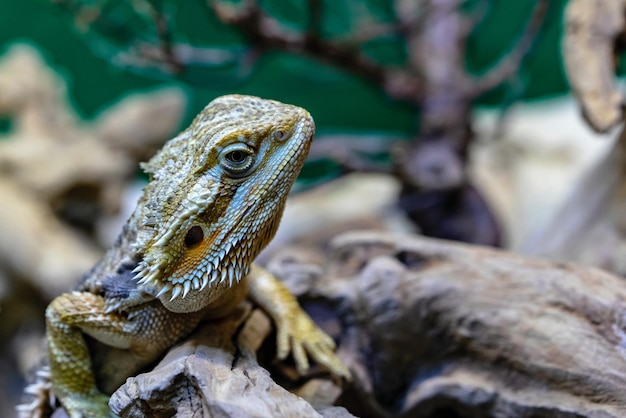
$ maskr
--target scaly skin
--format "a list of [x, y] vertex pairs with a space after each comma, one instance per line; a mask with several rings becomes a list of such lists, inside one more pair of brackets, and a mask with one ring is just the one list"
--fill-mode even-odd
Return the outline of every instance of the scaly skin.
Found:
[[[53, 390], [71, 417], [99, 417], [114, 416], [107, 406], [108, 396], [124, 379], [155, 359], [176, 342], [188, 334], [206, 317], [225, 315], [248, 295], [269, 313], [276, 323], [278, 355], [281, 359], [292, 353], [300, 374], [308, 370], [307, 354], [339, 377], [349, 378], [349, 373], [335, 355], [333, 341], [314, 324], [283, 285], [252, 261], [272, 238], [279, 223], [287, 195], [305, 160], [314, 132], [313, 120], [305, 110], [294, 106], [247, 96], [229, 95], [214, 100], [198, 115], [189, 128], [167, 143], [162, 150], [142, 167], [152, 176], [135, 211], [128, 221], [116, 243], [97, 266], [89, 272], [75, 291], [57, 297], [46, 310], [50, 370]], [[111, 348], [106, 356], [92, 356], [85, 334]]]

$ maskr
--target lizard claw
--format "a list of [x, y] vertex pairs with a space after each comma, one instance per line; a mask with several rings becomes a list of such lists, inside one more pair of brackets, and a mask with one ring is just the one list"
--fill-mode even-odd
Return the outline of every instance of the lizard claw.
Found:
[[335, 346], [333, 339], [329, 336], [316, 325], [306, 313], [300, 311], [298, 315], [292, 315], [277, 322], [277, 357], [282, 360], [291, 352], [294, 359], [298, 374], [302, 375], [306, 374], [309, 369], [309, 356], [318, 363], [328, 369], [333, 375], [350, 381], [351, 376], [348, 370], [334, 352]]

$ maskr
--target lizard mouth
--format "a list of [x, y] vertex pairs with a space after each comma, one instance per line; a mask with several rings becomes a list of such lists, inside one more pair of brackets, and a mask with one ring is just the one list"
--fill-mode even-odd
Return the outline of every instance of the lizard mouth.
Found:
[[[242, 278], [247, 275], [249, 268], [242, 269], [238, 269], [233, 266], [225, 266], [221, 270], [213, 269], [207, 270], [201, 277], [197, 276], [190, 278], [169, 279], [162, 285], [160, 291], [154, 296], [162, 300], [166, 299], [168, 303], [180, 298], [185, 299], [188, 295], [196, 293], [202, 293], [209, 285], [209, 288], [226, 286], [230, 288], [236, 283], [240, 282]], [[169, 292], [171, 292], [169, 299], [163, 298]], [[197, 292], [192, 292], [193, 289]]]

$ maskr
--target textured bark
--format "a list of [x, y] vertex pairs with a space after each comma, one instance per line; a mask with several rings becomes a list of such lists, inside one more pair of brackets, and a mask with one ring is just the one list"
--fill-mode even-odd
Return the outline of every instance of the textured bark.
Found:
[[499, 251], [410, 236], [387, 235], [378, 233], [349, 233], [336, 238], [331, 246], [330, 257], [322, 269], [312, 267], [301, 252], [292, 252], [274, 260], [270, 267], [290, 284], [313, 283], [302, 299], [305, 307], [334, 314], [335, 335], [340, 341], [339, 352], [354, 373], [355, 383], [344, 391], [339, 403], [356, 415], [367, 417], [443, 417], [617, 417], [626, 415], [626, 359], [624, 350], [626, 338], [626, 281], [596, 269], [523, 257]]
[[[345, 409], [318, 402], [319, 412], [308, 402], [284, 389], [272, 380], [270, 373], [259, 365], [254, 354], [272, 329], [267, 315], [257, 310], [251, 313], [249, 305], [224, 320], [205, 324], [185, 342], [172, 349], [154, 370], [129, 379], [112, 397], [110, 403], [112, 410], [122, 417], [152, 416], [208, 417], [352, 417]], [[333, 402], [340, 391], [328, 387], [329, 382], [314, 385], [308, 393], [310, 399], [320, 400], [324, 397], [322, 392], [329, 389], [336, 395], [324, 401]]]
[[626, 10], [626, 0], [571, 0], [566, 8], [563, 47], [566, 71], [571, 86], [581, 105], [584, 116], [591, 127], [599, 132], [604, 132], [621, 122], [623, 113], [621, 107], [624, 101], [615, 81], [615, 47], [624, 42], [624, 17]]

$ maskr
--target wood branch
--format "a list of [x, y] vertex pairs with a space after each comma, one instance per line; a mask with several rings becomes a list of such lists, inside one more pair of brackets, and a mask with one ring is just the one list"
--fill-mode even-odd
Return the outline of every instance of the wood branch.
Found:
[[420, 96], [422, 84], [418, 77], [405, 69], [380, 64], [361, 53], [356, 47], [343, 43], [324, 40], [313, 30], [301, 33], [290, 31], [283, 27], [279, 21], [265, 13], [255, 0], [248, 0], [243, 2], [238, 6], [216, 0], [207, 0], [219, 19], [224, 23], [235, 26], [245, 34], [253, 44], [263, 48], [272, 48], [311, 57], [353, 73], [373, 83], [383, 89], [389, 96], [399, 100], [415, 103]]
[[438, 6], [432, 2], [418, 2], [410, 0], [394, 0], [393, 5], [394, 17], [399, 26], [406, 37], [409, 38], [413, 36], [419, 32], [433, 10]]
[[565, 14], [565, 31], [563, 46], [566, 73], [571, 86], [581, 106], [583, 115], [591, 127], [598, 132], [605, 132], [622, 121], [624, 98], [617, 87], [614, 72], [615, 68], [614, 45], [625, 29], [624, 17], [626, 10], [626, 0], [573, 0], [568, 3]]
[[363, 156], [368, 154], [371, 156], [388, 154], [393, 144], [401, 139], [374, 135], [322, 135], [315, 140], [311, 147], [308, 158], [310, 160], [316, 160], [328, 158], [336, 162], [347, 172], [351, 172], [355, 171], [362, 172], [391, 173], [392, 169], [390, 164], [380, 163]]
[[160, 47], [163, 53], [164, 61], [172, 73], [177, 74], [183, 70], [183, 65], [179, 60], [173, 46], [172, 32], [169, 23], [168, 17], [162, 13], [160, 2], [156, 2], [152, 0], [146, 3], [150, 9], [149, 14], [153, 21], [159, 39]]
[[[329, 248], [330, 254], [321, 268], [312, 269], [308, 257], [293, 247], [269, 263], [269, 268], [291, 287], [297, 287], [303, 278], [309, 286], [301, 300], [305, 308], [312, 312], [327, 311], [323, 316], [339, 342], [339, 353], [355, 376], [355, 384], [344, 391], [338, 403], [357, 416], [382, 417], [430, 417], [450, 416], [511, 417], [527, 416], [548, 417], [622, 417], [626, 406], [626, 356], [623, 342], [626, 337], [626, 280], [595, 269], [525, 257], [494, 250], [417, 237], [368, 232], [353, 232], [335, 238]], [[317, 280], [312, 280], [310, 274], [322, 270]]]
[[572, 261], [602, 268], [615, 274], [626, 277], [626, 228], [626, 143], [626, 130], [620, 135], [602, 157], [578, 179], [553, 216], [543, 227], [526, 236], [517, 248], [521, 253], [546, 256], [554, 259]]
[[[318, 401], [319, 412], [304, 399], [289, 392], [274, 382], [267, 371], [257, 364], [255, 353], [271, 330], [271, 325], [266, 315], [257, 310], [250, 314], [250, 305], [223, 320], [205, 324], [184, 343], [172, 349], [154, 370], [129, 379], [111, 398], [110, 405], [113, 411], [121, 417], [152, 416], [220, 416], [224, 417], [283, 416], [328, 417], [346, 418], [354, 416], [342, 408], [330, 406], [340, 392], [327, 385], [334, 385], [329, 380], [325, 385], [317, 381], [299, 394]], [[330, 399], [324, 396], [324, 391], [336, 394]]]
[[467, 80], [467, 87], [470, 91], [470, 96], [476, 97], [499, 86], [518, 72], [523, 60], [527, 55], [535, 40], [544, 22], [547, 13], [548, 5], [550, 0], [537, 0], [527, 25], [524, 31], [514, 47], [491, 69], [484, 75], [479, 78]]
[[[172, 43], [170, 46], [171, 52], [165, 51], [162, 45], [156, 45], [145, 42], [135, 42], [128, 50], [124, 50], [116, 53], [112, 60], [119, 65], [132, 66], [139, 68], [155, 67], [164, 72], [175, 74], [180, 71], [185, 67], [191, 65], [202, 65], [210, 67], [215, 67], [237, 62], [245, 62], [248, 57], [246, 54], [238, 54], [223, 48], [211, 48], [195, 47], [191, 45], [183, 43]], [[176, 56], [175, 63], [171, 56]]]
[[[407, 35], [407, 51], [411, 68], [423, 78], [424, 92], [420, 102], [420, 132], [413, 144], [417, 147], [422, 140], [439, 141], [452, 149], [463, 150], [470, 134], [467, 129], [469, 121], [469, 107], [471, 100], [464, 88], [465, 75], [464, 68], [464, 26], [465, 18], [459, 10], [459, 0], [434, 0], [419, 32], [412, 32]], [[408, 174], [408, 168], [401, 163], [400, 168]], [[415, 181], [408, 175], [409, 182]]]

